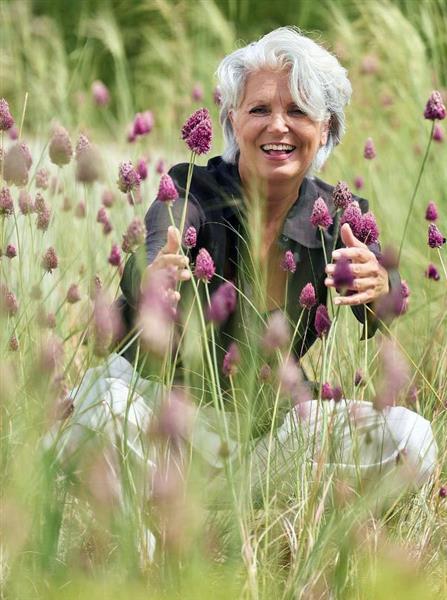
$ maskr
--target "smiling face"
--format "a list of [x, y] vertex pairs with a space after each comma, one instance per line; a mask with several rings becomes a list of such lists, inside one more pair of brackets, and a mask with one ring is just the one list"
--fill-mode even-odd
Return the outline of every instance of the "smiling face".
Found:
[[229, 114], [240, 150], [239, 169], [243, 182], [253, 177], [270, 185], [287, 183], [296, 184], [298, 189], [319, 148], [327, 143], [328, 124], [313, 121], [298, 108], [290, 92], [288, 71], [278, 71], [264, 70], [251, 73], [247, 79], [244, 96], [238, 108]]

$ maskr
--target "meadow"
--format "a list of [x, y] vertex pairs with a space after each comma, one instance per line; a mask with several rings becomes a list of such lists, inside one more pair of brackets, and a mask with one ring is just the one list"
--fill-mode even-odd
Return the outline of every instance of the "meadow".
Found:
[[[90, 0], [76, 14], [62, 3], [0, 2], [0, 96], [9, 103], [1, 106], [0, 287], [0, 597], [5, 599], [152, 598], [339, 598], [404, 599], [436, 598], [446, 592], [447, 480], [446, 410], [447, 390], [447, 258], [442, 241], [436, 249], [428, 245], [427, 205], [435, 203], [439, 232], [447, 233], [447, 121], [424, 119], [424, 109], [433, 89], [447, 102], [447, 7], [443, 1], [407, 2], [284, 3], [282, 15], [263, 2], [150, 0], [130, 6], [118, 2], [96, 3]], [[67, 431], [74, 410], [67, 393], [81, 382], [88, 368], [102, 366], [120, 329], [111, 303], [120, 295], [119, 284], [125, 263], [142, 238], [140, 223], [159, 189], [160, 178], [174, 164], [191, 160], [191, 153], [181, 136], [182, 124], [201, 106], [209, 110], [213, 130], [212, 151], [192, 158], [201, 165], [222, 149], [214, 74], [220, 59], [243, 39], [247, 42], [277, 25], [298, 25], [331, 50], [348, 69], [354, 92], [347, 114], [347, 133], [319, 176], [334, 185], [341, 180], [369, 202], [377, 220], [382, 247], [401, 251], [399, 270], [410, 291], [401, 314], [368, 341], [361, 340], [361, 327], [348, 309], [329, 313], [334, 322], [330, 335], [315, 344], [302, 363], [315, 380], [341, 387], [345, 398], [373, 399], [400, 377], [394, 401], [431, 420], [439, 451], [436, 473], [423, 487], [387, 501], [387, 489], [362, 489], [332, 472], [311, 472], [300, 451], [291, 467], [297, 476], [284, 491], [271, 476], [255, 496], [245, 484], [243, 454], [262, 407], [271, 422], [289, 400], [280, 374], [290, 352], [275, 347], [270, 363], [273, 373], [259, 378], [265, 359], [264, 283], [256, 233], [257, 212], [251, 215], [254, 235], [249, 241], [251, 297], [240, 295], [249, 332], [233, 369], [227, 367], [228, 392], [221, 389], [215, 327], [195, 298], [198, 293], [206, 304], [206, 283], [198, 280], [191, 292], [193, 306], [180, 345], [190, 388], [189, 401], [179, 407], [187, 415], [198, 398], [209, 397], [217, 415], [216, 429], [222, 436], [222, 481], [191, 452], [185, 461], [177, 456], [178, 415], [168, 415], [168, 425], [143, 432], [145, 451], [167, 475], [157, 494], [147, 488], [148, 474], [123, 451], [118, 469], [119, 493], [104, 463], [104, 446], [87, 444], [73, 463], [62, 465], [56, 444], [46, 443], [48, 431]], [[152, 381], [169, 390], [173, 382], [172, 339], [146, 335], [154, 363]], [[228, 459], [228, 421], [222, 406], [225, 393], [241, 411], [236, 433], [241, 449], [239, 472]], [[144, 323], [122, 343], [144, 333], [145, 325], [162, 332], [165, 312], [156, 313], [157, 300], [149, 308], [160, 320]], [[395, 364], [383, 365], [382, 340], [393, 343]], [[130, 184], [122, 165], [131, 161], [140, 185]], [[374, 157], [364, 158], [368, 138], [374, 143]], [[175, 474], [168, 472], [169, 456], [176, 464]], [[329, 426], [324, 432], [329, 445], [332, 433]], [[163, 398], [158, 420], [163, 423]], [[273, 440], [274, 426], [265, 428]], [[6, 123], [9, 110], [15, 124]]]

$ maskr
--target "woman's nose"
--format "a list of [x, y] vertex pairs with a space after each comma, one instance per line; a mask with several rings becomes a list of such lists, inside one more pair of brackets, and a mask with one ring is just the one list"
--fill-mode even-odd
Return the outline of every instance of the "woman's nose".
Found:
[[284, 132], [288, 131], [288, 127], [286, 119], [286, 116], [281, 113], [272, 113], [268, 126], [269, 132]]

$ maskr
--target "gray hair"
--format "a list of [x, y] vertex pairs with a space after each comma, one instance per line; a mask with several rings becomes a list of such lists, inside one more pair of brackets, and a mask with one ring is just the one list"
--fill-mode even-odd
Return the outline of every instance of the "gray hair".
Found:
[[220, 120], [223, 130], [225, 146], [222, 156], [225, 161], [234, 164], [236, 160], [239, 149], [229, 116], [231, 111], [238, 108], [243, 98], [246, 81], [249, 74], [264, 69], [281, 70], [290, 69], [290, 88], [291, 94], [298, 107], [314, 121], [321, 122], [329, 120], [328, 140], [326, 144], [318, 150], [310, 169], [317, 170], [322, 167], [335, 145], [339, 143], [345, 131], [344, 107], [349, 102], [352, 90], [346, 69], [342, 67], [335, 56], [311, 39], [301, 34], [299, 29], [294, 27], [280, 27], [265, 35], [257, 41], [235, 51], [224, 58], [217, 69], [218, 84], [221, 92]]

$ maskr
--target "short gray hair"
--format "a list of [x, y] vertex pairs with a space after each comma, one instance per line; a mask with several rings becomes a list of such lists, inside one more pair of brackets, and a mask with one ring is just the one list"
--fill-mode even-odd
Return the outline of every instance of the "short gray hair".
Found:
[[318, 150], [310, 170], [317, 170], [322, 167], [335, 145], [339, 143], [345, 131], [344, 107], [349, 102], [352, 90], [346, 69], [342, 67], [335, 56], [311, 39], [301, 34], [300, 29], [293, 27], [279, 27], [256, 41], [231, 53], [222, 60], [217, 70], [218, 83], [221, 94], [220, 120], [223, 130], [225, 145], [223, 156], [224, 161], [235, 164], [239, 150], [229, 116], [231, 110], [236, 110], [243, 98], [246, 81], [249, 74], [264, 69], [281, 70], [290, 68], [290, 91], [298, 107], [313, 120], [319, 122], [329, 120], [328, 140], [326, 144]]

